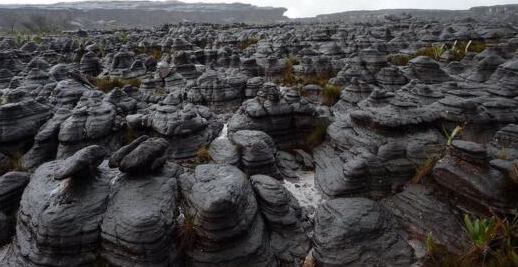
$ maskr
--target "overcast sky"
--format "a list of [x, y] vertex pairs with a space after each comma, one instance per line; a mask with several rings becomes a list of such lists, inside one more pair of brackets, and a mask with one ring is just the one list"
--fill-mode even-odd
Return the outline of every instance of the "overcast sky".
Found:
[[[289, 17], [302, 17], [313, 16], [320, 14], [332, 13], [350, 10], [361, 10], [395, 8], [450, 9], [466, 9], [473, 6], [507, 4], [518, 4], [518, 0], [182, 0], [185, 2], [227, 2], [225, 3], [238, 2], [249, 3], [260, 6], [267, 6], [286, 7], [289, 11], [285, 14]], [[67, 1], [75, 1], [73, 0], [0, 0], [0, 4], [24, 3], [31, 4], [44, 4]]]

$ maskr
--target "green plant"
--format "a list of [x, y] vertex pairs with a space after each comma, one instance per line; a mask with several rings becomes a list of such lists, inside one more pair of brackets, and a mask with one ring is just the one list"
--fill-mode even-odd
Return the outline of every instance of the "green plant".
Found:
[[25, 169], [23, 166], [23, 156], [22, 152], [18, 151], [17, 151], [13, 153], [11, 160], [11, 170], [14, 171], [25, 171]]
[[495, 218], [483, 219], [476, 218], [476, 219], [472, 221], [467, 213], [464, 218], [465, 225], [468, 233], [477, 248], [485, 251], [488, 247], [492, 237], [496, 228], [496, 222]]
[[445, 44], [440, 45], [442, 46], [433, 46], [434, 57], [436, 60], [440, 59], [440, 58], [445, 51], [446, 51], [445, 48]]
[[340, 95], [342, 91], [342, 88], [337, 86], [332, 86], [328, 85], [324, 87], [323, 94], [323, 105], [332, 106], [338, 102], [340, 98]]
[[125, 44], [129, 42], [130, 37], [129, 36], [126, 32], [122, 32], [120, 36], [120, 38], [121, 42]]
[[458, 134], [462, 132], [463, 128], [460, 126], [456, 126], [452, 132], [450, 134], [447, 129], [443, 127], [443, 131], [447, 139], [447, 145], [450, 146], [453, 142], [455, 138]]
[[285, 86], [293, 86], [297, 84], [298, 82], [297, 78], [295, 77], [293, 65], [294, 65], [292, 60], [288, 59], [285, 64], [284, 69], [283, 75], [281, 79], [276, 82], [279, 84], [281, 84]]
[[477, 218], [473, 220], [467, 215], [465, 215], [465, 227], [472, 241], [472, 247], [458, 254], [449, 252], [444, 246], [440, 246], [434, 243], [429, 247], [427, 240], [427, 253], [424, 264], [425, 267], [518, 267], [518, 214], [514, 219], [502, 218], [494, 214], [489, 218]]

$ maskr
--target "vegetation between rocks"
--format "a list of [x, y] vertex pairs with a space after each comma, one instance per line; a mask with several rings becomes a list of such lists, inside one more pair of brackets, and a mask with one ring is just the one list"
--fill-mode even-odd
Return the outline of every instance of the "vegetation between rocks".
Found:
[[115, 88], [122, 88], [127, 85], [133, 86], [134, 87], [139, 88], [141, 84], [141, 80], [139, 79], [124, 79], [114, 78], [106, 77], [108, 78], [103, 78], [97, 79], [94, 81], [94, 85], [100, 90], [106, 93], [110, 92], [111, 91]]
[[426, 244], [427, 251], [424, 267], [514, 267], [518, 266], [518, 214], [513, 218], [502, 218], [498, 215], [494, 215], [489, 218], [472, 218], [466, 214], [464, 218], [464, 225], [469, 237], [471, 238], [471, 247], [466, 251], [460, 254], [455, 254], [448, 251], [445, 247], [435, 243], [432, 234], [427, 235]]

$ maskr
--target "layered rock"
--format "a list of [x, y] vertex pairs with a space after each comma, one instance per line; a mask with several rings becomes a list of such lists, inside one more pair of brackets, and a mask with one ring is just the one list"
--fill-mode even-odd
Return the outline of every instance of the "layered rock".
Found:
[[279, 260], [285, 264], [290, 264], [299, 265], [306, 255], [310, 246], [310, 241], [307, 234], [302, 226], [303, 214], [298, 202], [290, 192], [278, 181], [271, 177], [263, 175], [256, 175], [250, 177], [252, 185], [256, 194], [260, 210], [264, 217], [268, 228], [270, 232], [270, 243], [273, 250]]
[[185, 174], [180, 177], [180, 185], [183, 195], [188, 203], [186, 211], [192, 217], [196, 243], [187, 253], [193, 266], [258, 266], [271, 267], [278, 266], [270, 245], [264, 221], [259, 214], [257, 202], [253, 193], [252, 187], [246, 178], [244, 173], [235, 167], [228, 165], [198, 165], [193, 174]]
[[409, 67], [406, 71], [406, 75], [412, 79], [418, 79], [425, 83], [430, 84], [440, 83], [445, 82], [451, 80], [451, 77], [445, 73], [437, 62], [430, 58], [426, 56], [420, 56], [416, 58], [409, 61]]
[[246, 85], [246, 81], [241, 77], [217, 77], [219, 76], [217, 72], [209, 70], [197, 79], [194, 87], [187, 89], [187, 98], [190, 102], [205, 105], [210, 107], [214, 110], [219, 112], [230, 111], [234, 110], [240, 105], [242, 100], [244, 97], [244, 89]]
[[50, 107], [44, 104], [31, 100], [5, 104], [0, 106], [0, 151], [9, 154], [22, 150], [25, 144], [32, 142], [32, 139], [37, 132], [40, 126], [51, 116]]
[[57, 158], [61, 159], [67, 157], [82, 148], [92, 144], [103, 144], [108, 151], [113, 151], [120, 147], [122, 140], [115, 135], [121, 127], [121, 118], [118, 117], [117, 110], [113, 104], [103, 100], [104, 94], [99, 91], [91, 91], [83, 95], [77, 105], [72, 111], [72, 114], [61, 123], [58, 136], [59, 144], [57, 151]]
[[400, 223], [405, 227], [407, 232], [412, 233], [417, 238], [423, 238], [431, 233], [435, 242], [458, 252], [465, 251], [470, 245], [469, 238], [462, 227], [460, 211], [451, 205], [439, 199], [431, 188], [415, 184], [417, 185], [410, 185], [402, 192], [382, 200], [382, 205], [391, 211]]
[[487, 206], [502, 210], [514, 209], [517, 205], [516, 200], [516, 185], [510, 178], [507, 173], [503, 173], [489, 162], [486, 148], [482, 145], [472, 142], [456, 140], [452, 142], [452, 147], [445, 156], [433, 169], [433, 176], [436, 182], [456, 195], [472, 203], [476, 203], [482, 206]]
[[67, 160], [59, 160], [43, 164], [34, 173], [22, 197], [18, 219], [15, 243], [15, 252], [9, 260], [13, 266], [61, 266], [65, 267], [84, 266], [93, 262], [97, 257], [100, 244], [100, 225], [107, 203], [110, 188], [109, 184], [112, 174], [105, 168], [95, 168], [104, 158], [104, 150], [98, 146], [92, 146], [83, 149]]
[[315, 216], [314, 245], [313, 256], [317, 266], [327, 267], [344, 266], [410, 266], [414, 260], [413, 248], [398, 234], [397, 228], [391, 215], [376, 203], [370, 200], [361, 198], [346, 198], [327, 201], [318, 208]]
[[129, 127], [138, 129], [141, 128], [155, 132], [166, 138], [170, 142], [169, 156], [176, 159], [196, 157], [198, 149], [209, 144], [217, 135], [221, 129], [221, 124], [215, 120], [215, 116], [208, 108], [201, 106], [197, 106], [190, 103], [184, 103], [178, 93], [170, 93], [164, 100], [149, 108], [149, 113], [144, 115], [143, 114], [129, 115], [126, 117]]
[[440, 152], [444, 142], [442, 134], [432, 127], [440, 118], [440, 113], [426, 106], [421, 106], [407, 99], [402, 95], [392, 96], [374, 91], [373, 96], [366, 99], [358, 104], [359, 108], [351, 111], [330, 125], [327, 131], [330, 145], [325, 145], [315, 150], [316, 172], [315, 179], [318, 187], [327, 195], [331, 197], [354, 194], [368, 194], [372, 196], [384, 196], [406, 183], [415, 174], [415, 165], [420, 165], [429, 157]]
[[7, 213], [5, 214], [15, 211], [18, 206], [20, 200], [22, 195], [23, 191], [29, 182], [30, 178], [30, 174], [23, 172], [8, 172], [0, 177], [0, 212]]
[[101, 256], [114, 266], [181, 266], [177, 246], [179, 241], [174, 238], [176, 229], [175, 215], [178, 204], [178, 198], [176, 178], [181, 172], [181, 168], [176, 165], [168, 164], [164, 166], [168, 144], [165, 139], [143, 136], [114, 153], [110, 160], [110, 167], [118, 167], [121, 172], [116, 179], [101, 226], [102, 248]]
[[249, 175], [261, 174], [270, 175], [276, 177], [280, 175], [276, 165], [276, 161], [275, 157], [276, 149], [273, 139], [265, 133], [260, 131], [246, 130], [242, 130], [231, 134], [230, 139], [236, 146], [240, 157], [241, 165], [245, 172]]
[[283, 98], [281, 98], [280, 91], [275, 85], [266, 83], [255, 98], [245, 101], [238, 111], [232, 117], [229, 122], [229, 132], [235, 132], [241, 130], [255, 130], [262, 131], [272, 137], [277, 144], [282, 147], [288, 147], [295, 146], [304, 142], [307, 135], [314, 129], [316, 113], [313, 105], [304, 100], [290, 104]]

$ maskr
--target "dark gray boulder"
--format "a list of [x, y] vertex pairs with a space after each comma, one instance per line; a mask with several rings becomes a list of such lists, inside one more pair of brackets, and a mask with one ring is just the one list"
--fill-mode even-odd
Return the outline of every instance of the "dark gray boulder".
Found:
[[194, 267], [229, 267], [238, 266], [271, 267], [278, 266], [275, 257], [270, 245], [265, 223], [259, 214], [258, 207], [252, 188], [244, 173], [232, 165], [221, 165], [209, 164], [207, 165], [198, 165], [193, 174], [184, 174], [180, 176], [180, 185], [182, 193], [187, 203], [186, 211], [193, 219], [196, 242], [187, 253]]
[[9, 213], [15, 210], [18, 206], [23, 192], [30, 180], [30, 174], [23, 172], [8, 172], [0, 177], [0, 212]]
[[317, 266], [323, 267], [370, 266], [395, 266], [408, 267], [415, 261], [413, 249], [398, 233], [397, 228], [391, 215], [374, 201], [362, 198], [342, 198], [327, 201], [317, 208], [315, 219], [314, 242], [313, 256]]
[[298, 202], [290, 192], [277, 180], [271, 177], [263, 175], [255, 175], [250, 177], [253, 188], [259, 205], [259, 209], [263, 216], [270, 234], [270, 243], [273, 250], [277, 257], [281, 262], [281, 264], [291, 264], [299, 267], [309, 250], [310, 246], [310, 240], [303, 226], [304, 215]]
[[[176, 227], [176, 220], [178, 205], [178, 193], [176, 179], [183, 170], [178, 165], [168, 164], [161, 169], [150, 174], [119, 174], [114, 184], [101, 227], [102, 246], [101, 255], [111, 266], [124, 267], [128, 266], [141, 267], [181, 267], [183, 261], [177, 249], [179, 242], [175, 237]], [[145, 146], [145, 142], [140, 145]]]

